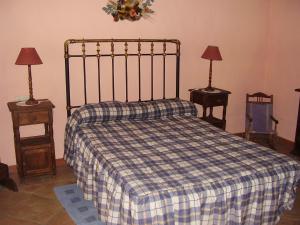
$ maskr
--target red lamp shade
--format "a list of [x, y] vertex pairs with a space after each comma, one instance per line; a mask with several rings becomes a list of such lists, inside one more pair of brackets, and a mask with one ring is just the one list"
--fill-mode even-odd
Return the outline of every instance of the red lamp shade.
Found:
[[204, 52], [201, 57], [205, 59], [214, 60], [222, 61], [220, 60], [222, 60], [222, 56], [221, 55], [218, 47], [216, 46], [208, 46]]
[[22, 48], [15, 63], [17, 65], [36, 65], [41, 64], [43, 63], [38, 54], [35, 48]]

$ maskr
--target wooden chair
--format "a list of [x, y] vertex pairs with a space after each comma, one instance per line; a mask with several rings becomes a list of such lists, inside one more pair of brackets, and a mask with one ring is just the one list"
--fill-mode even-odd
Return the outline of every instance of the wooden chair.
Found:
[[0, 185], [2, 185], [16, 192], [18, 191], [18, 188], [15, 182], [9, 177], [9, 173], [8, 166], [5, 164], [0, 162]]
[[246, 117], [245, 136], [247, 140], [255, 141], [255, 139], [262, 139], [267, 138], [269, 146], [274, 149], [274, 141], [277, 136], [277, 128], [278, 120], [273, 117], [273, 95], [268, 95], [262, 92], [258, 92], [253, 94], [246, 94]]

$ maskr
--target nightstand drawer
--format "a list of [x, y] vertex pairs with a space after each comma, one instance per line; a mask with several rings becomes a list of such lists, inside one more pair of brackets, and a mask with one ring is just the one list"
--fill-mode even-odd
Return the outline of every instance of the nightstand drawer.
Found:
[[228, 97], [225, 95], [207, 95], [209, 96], [204, 96], [205, 100], [204, 99], [203, 105], [208, 106], [206, 107], [217, 106], [227, 105], [227, 103]]
[[[216, 88], [215, 87], [213, 91], [208, 91], [203, 88], [201, 89], [190, 89], [190, 101], [194, 103], [202, 105], [203, 109], [203, 114], [202, 119], [205, 120], [213, 125], [225, 130], [226, 122], [226, 109], [228, 102], [228, 95], [232, 93], [231, 92], [224, 90]], [[213, 108], [216, 106], [222, 106], [223, 108], [222, 118], [217, 118], [213, 116]], [[209, 109], [209, 114], [207, 113], [207, 109]]]
[[49, 121], [48, 111], [38, 111], [34, 112], [20, 112], [19, 115], [19, 124], [22, 125], [36, 124], [41, 123], [48, 123]]

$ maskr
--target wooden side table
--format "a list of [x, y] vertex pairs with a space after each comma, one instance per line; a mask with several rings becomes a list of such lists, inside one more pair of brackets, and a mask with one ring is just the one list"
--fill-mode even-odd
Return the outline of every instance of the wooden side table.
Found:
[[[14, 136], [15, 149], [18, 173], [20, 177], [48, 174], [56, 174], [55, 154], [53, 134], [53, 112], [54, 105], [48, 99], [39, 100], [39, 104], [33, 105], [26, 105], [21, 102], [9, 102], [7, 104], [12, 116]], [[45, 133], [38, 136], [24, 137], [20, 137], [20, 126], [33, 125], [36, 124], [44, 124]]]
[[[226, 126], [226, 109], [228, 102], [228, 95], [232, 93], [229, 91], [224, 90], [216, 88], [212, 91], [207, 91], [203, 88], [201, 89], [190, 89], [190, 101], [198, 104], [202, 105], [203, 109], [203, 115], [201, 118], [215, 126], [225, 130]], [[215, 106], [223, 106], [223, 109], [222, 118], [217, 118], [213, 116], [213, 107], [217, 107]], [[209, 109], [209, 113], [207, 116], [207, 109]]]
[[[296, 129], [295, 139], [294, 148], [292, 152], [294, 155], [298, 155], [299, 157], [300, 153], [300, 102], [299, 100], [298, 115]], [[297, 92], [300, 92], [300, 88], [294, 90]]]

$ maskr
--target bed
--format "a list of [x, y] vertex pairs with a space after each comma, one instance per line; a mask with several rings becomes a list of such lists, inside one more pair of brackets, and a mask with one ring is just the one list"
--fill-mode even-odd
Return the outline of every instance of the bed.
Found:
[[[68, 120], [65, 132], [65, 149], [64, 158], [73, 169], [85, 198], [93, 201], [98, 211], [99, 218], [103, 223], [112, 225], [125, 224], [276, 224], [284, 210], [292, 209], [296, 191], [300, 177], [300, 166], [298, 162], [286, 156], [233, 135], [213, 126], [197, 117], [197, 109], [193, 103], [179, 99], [179, 76], [180, 42], [176, 40], [140, 39], [132, 40], [116, 39], [112, 40], [100, 39], [68, 40], [65, 44], [65, 52]], [[86, 84], [86, 57], [93, 57], [98, 60], [105, 56], [110, 57], [112, 64], [112, 77], [114, 77], [114, 57], [121, 57], [125, 59], [126, 86], [124, 90], [126, 97], [124, 103], [115, 99], [114, 80], [112, 78], [112, 101], [102, 101], [99, 96], [101, 92], [98, 88], [99, 103], [88, 103]], [[144, 56], [150, 58], [151, 84], [149, 99], [142, 100], [141, 84], [138, 88], [138, 96], [136, 101], [129, 101], [127, 76], [128, 42], [137, 43], [137, 53], [130, 53], [132, 57], [140, 58]], [[163, 59], [163, 77], [166, 78], [166, 56], [175, 57], [175, 65], [176, 89], [174, 98], [167, 98], [166, 80], [163, 79], [162, 99], [154, 99], [155, 89], [153, 79], [155, 70], [153, 60], [156, 56]], [[70, 57], [81, 57], [83, 64], [83, 76], [84, 104], [72, 106], [70, 91]], [[80, 54], [69, 54], [69, 44], [81, 44], [82, 50]], [[101, 54], [98, 47], [103, 43], [110, 43], [112, 54]], [[125, 47], [123, 54], [115, 54], [113, 46], [117, 42], [123, 42]], [[96, 54], [86, 54], [86, 43], [93, 43], [97, 47]], [[149, 44], [150, 53], [142, 53], [141, 48], [143, 42]], [[154, 52], [154, 43], [162, 43], [162, 53]], [[167, 44], [175, 44], [175, 52], [167, 53]], [[100, 76], [99, 64], [95, 72]], [[139, 67], [142, 61], [137, 60]]]

